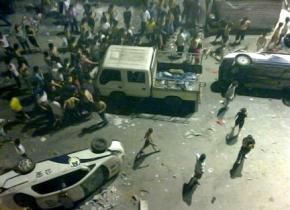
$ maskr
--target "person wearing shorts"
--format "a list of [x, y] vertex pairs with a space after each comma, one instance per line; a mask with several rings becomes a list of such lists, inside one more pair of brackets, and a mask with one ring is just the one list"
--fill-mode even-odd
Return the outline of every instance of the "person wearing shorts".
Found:
[[239, 136], [241, 130], [244, 124], [245, 120], [245, 119], [247, 116], [247, 110], [246, 108], [242, 108], [236, 115], [235, 122], [235, 126], [233, 128], [233, 132], [234, 132], [236, 127], [238, 126], [239, 128], [237, 136]]

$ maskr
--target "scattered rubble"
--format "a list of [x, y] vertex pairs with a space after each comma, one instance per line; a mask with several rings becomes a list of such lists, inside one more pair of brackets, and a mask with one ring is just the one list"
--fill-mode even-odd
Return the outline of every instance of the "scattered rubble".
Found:
[[94, 196], [91, 200], [87, 202], [83, 205], [78, 208], [78, 210], [107, 210], [115, 208], [117, 206], [117, 202], [120, 196], [118, 190], [113, 186], [110, 187], [104, 190], [100, 193]]

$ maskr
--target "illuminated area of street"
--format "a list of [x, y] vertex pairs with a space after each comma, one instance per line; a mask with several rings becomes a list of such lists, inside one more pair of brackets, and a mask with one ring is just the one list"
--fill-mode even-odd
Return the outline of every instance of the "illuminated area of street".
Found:
[[290, 186], [289, 165], [287, 161], [290, 157], [290, 109], [290, 5], [289, 1], [259, 0], [100, 0], [0, 0], [0, 206], [0, 210], [28, 209], [125, 210], [185, 210], [189, 209], [256, 210], [290, 209], [288, 194]]

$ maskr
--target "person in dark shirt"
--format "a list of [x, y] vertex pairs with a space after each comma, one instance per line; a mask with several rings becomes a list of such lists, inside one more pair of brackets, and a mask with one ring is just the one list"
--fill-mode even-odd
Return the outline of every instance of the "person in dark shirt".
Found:
[[123, 14], [124, 23], [127, 29], [128, 29], [130, 28], [132, 13], [129, 6], [126, 6], [126, 9]]
[[244, 124], [245, 119], [247, 116], [247, 110], [246, 108], [242, 108], [236, 115], [235, 122], [235, 126], [233, 128], [233, 134], [234, 132], [236, 127], [239, 126], [239, 128], [237, 136], [239, 136], [241, 130]]
[[251, 150], [252, 149], [254, 148], [255, 144], [255, 139], [250, 135], [249, 135], [243, 139], [242, 145], [239, 152], [237, 159], [235, 163], [238, 164], [240, 164], [243, 159], [247, 158], [247, 156], [246, 156]]

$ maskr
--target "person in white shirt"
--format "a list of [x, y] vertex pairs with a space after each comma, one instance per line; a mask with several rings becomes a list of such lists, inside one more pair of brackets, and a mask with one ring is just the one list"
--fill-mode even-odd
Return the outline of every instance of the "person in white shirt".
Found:
[[7, 63], [7, 67], [10, 74], [14, 79], [18, 88], [20, 89], [22, 85], [21, 84], [20, 78], [20, 74], [17, 69], [15, 65], [11, 62], [5, 62]]
[[21, 156], [26, 158], [27, 156], [24, 146], [20, 143], [20, 139], [16, 138], [14, 141], [15, 151], [16, 149], [17, 154]]
[[181, 29], [180, 32], [177, 37], [176, 43], [177, 47], [177, 52], [180, 54], [178, 55], [182, 54], [183, 50], [184, 52], [184, 49], [186, 41], [186, 36], [183, 29]]
[[225, 94], [225, 99], [223, 103], [225, 108], [228, 108], [229, 103], [234, 99], [235, 95], [236, 88], [238, 87], [238, 83], [237, 81], [233, 81], [228, 88]]
[[7, 38], [7, 35], [5, 35], [0, 32], [0, 46], [4, 48], [5, 50], [5, 54], [8, 59], [12, 58], [13, 54], [13, 51]]
[[199, 184], [198, 180], [201, 178], [205, 171], [205, 163], [206, 155], [204, 154], [200, 154], [196, 153], [196, 162], [195, 167], [194, 174], [189, 183], [190, 187], [191, 186], [195, 184]]
[[146, 30], [146, 26], [148, 22], [151, 18], [149, 10], [145, 8], [141, 14], [141, 27], [140, 32], [142, 36], [144, 34]]

